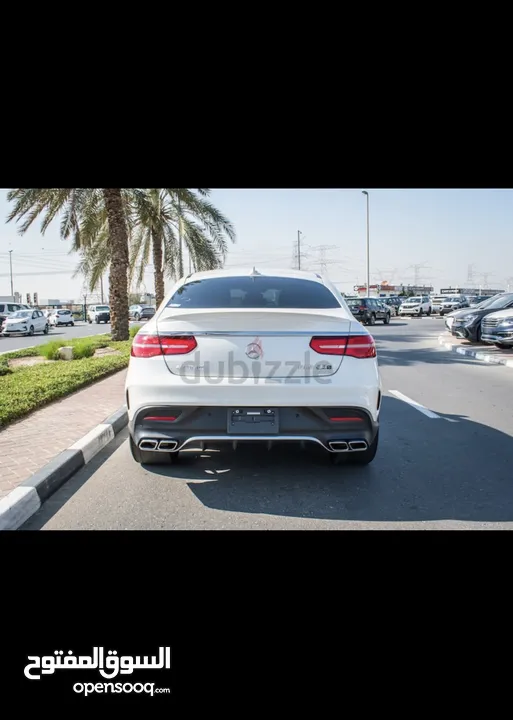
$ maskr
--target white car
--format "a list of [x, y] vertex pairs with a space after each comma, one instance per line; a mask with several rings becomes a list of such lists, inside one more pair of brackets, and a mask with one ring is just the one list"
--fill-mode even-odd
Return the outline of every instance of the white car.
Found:
[[468, 300], [465, 296], [461, 295], [456, 295], [452, 296], [445, 296], [444, 300], [439, 310], [440, 315], [442, 316], [460, 309], [468, 308], [469, 304]]
[[441, 311], [444, 301], [447, 299], [446, 296], [440, 295], [439, 296], [435, 296], [431, 297], [431, 309], [433, 314], [439, 313]]
[[64, 309], [56, 311], [50, 315], [49, 321], [52, 326], [74, 326], [74, 317], [72, 311], [67, 309]]
[[486, 343], [493, 344], [500, 349], [509, 349], [513, 348], [513, 307], [508, 309], [499, 311], [485, 316], [481, 322], [481, 340]]
[[41, 310], [28, 309], [26, 310], [20, 310], [7, 317], [3, 324], [2, 329], [4, 335], [16, 334], [33, 335], [39, 332], [48, 334], [49, 329], [47, 320]]
[[431, 302], [429, 296], [415, 296], [406, 298], [399, 308], [399, 316], [420, 316], [425, 315], [430, 316], [432, 311]]
[[226, 270], [194, 273], [176, 283], [154, 315], [139, 331], [133, 341], [125, 388], [129, 419], [130, 445], [134, 461], [147, 465], [174, 461], [181, 449], [199, 449], [209, 444], [228, 443], [235, 448], [239, 442], [252, 441], [267, 447], [276, 442], [313, 443], [323, 448], [333, 460], [342, 457], [364, 466], [374, 459], [378, 446], [381, 385], [374, 339], [362, 324], [355, 320], [336, 287], [317, 273], [288, 270], [269, 272]]

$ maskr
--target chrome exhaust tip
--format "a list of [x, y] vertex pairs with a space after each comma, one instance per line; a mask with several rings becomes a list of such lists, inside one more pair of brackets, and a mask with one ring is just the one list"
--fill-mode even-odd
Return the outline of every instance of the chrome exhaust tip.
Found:
[[158, 445], [159, 452], [160, 451], [174, 451], [176, 448], [178, 444], [176, 441], [160, 441]]
[[351, 451], [365, 451], [368, 447], [366, 442], [364, 441], [353, 441], [349, 442], [349, 447]]
[[141, 440], [139, 444], [139, 449], [144, 450], [156, 450], [158, 446], [158, 441], [149, 439], [144, 439], [146, 440]]
[[331, 451], [336, 452], [344, 452], [348, 451], [349, 447], [347, 442], [343, 441], [332, 441], [328, 443]]

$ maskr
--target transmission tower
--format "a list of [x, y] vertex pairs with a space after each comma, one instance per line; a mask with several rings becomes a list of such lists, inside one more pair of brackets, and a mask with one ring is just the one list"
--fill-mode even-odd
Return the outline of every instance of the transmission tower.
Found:
[[488, 278], [494, 274], [489, 272], [485, 272], [483, 273], [479, 273], [479, 276], [482, 280], [481, 286], [487, 288], [488, 284]]
[[430, 279], [421, 274], [421, 270], [430, 270], [430, 267], [424, 263], [417, 263], [416, 265], [412, 265], [408, 266], [413, 270], [413, 283], [414, 287], [418, 287], [422, 279], [423, 280], [427, 280]]
[[320, 268], [321, 272], [326, 273], [328, 264], [332, 264], [334, 261], [333, 259], [327, 257], [327, 252], [340, 249], [335, 245], [321, 245], [319, 246], [311, 247], [311, 250], [315, 251], [318, 255], [318, 259], [311, 264]]
[[471, 285], [474, 281], [475, 265], [473, 264], [469, 264], [468, 267], [467, 280]]
[[505, 279], [505, 280], [507, 287], [507, 291], [510, 292], [510, 290], [513, 284], [513, 277], [509, 277]]

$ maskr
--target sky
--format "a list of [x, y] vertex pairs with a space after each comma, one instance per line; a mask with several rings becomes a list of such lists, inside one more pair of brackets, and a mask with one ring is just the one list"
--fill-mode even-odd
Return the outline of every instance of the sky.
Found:
[[[392, 284], [413, 284], [416, 278], [421, 284], [432, 285], [437, 293], [441, 287], [471, 286], [513, 290], [513, 189], [377, 189], [367, 188], [370, 200], [370, 261], [371, 283], [388, 281]], [[342, 292], [352, 292], [355, 285], [366, 281], [366, 199], [361, 189], [213, 189], [209, 199], [233, 222], [237, 235], [237, 242], [230, 247], [225, 266], [254, 266], [262, 270], [294, 267], [294, 254], [299, 230], [301, 234], [302, 268], [325, 272]], [[9, 251], [12, 250], [14, 290], [23, 294], [37, 292], [39, 300], [53, 298], [78, 300], [84, 291], [83, 278], [72, 279], [79, 258], [69, 255], [69, 242], [60, 240], [58, 221], [41, 236], [38, 220], [24, 236], [20, 236], [14, 223], [5, 224], [9, 208], [6, 190], [0, 190], [0, 295], [10, 295]], [[151, 265], [145, 275], [144, 291], [154, 292]]]

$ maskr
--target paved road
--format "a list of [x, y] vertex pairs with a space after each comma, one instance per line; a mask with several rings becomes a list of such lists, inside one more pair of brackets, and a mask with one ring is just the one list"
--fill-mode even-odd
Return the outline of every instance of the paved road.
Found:
[[131, 460], [125, 432], [51, 499], [23, 529], [459, 529], [485, 529], [512, 528], [513, 518], [512, 460], [513, 456], [513, 370], [486, 364], [439, 349], [437, 339], [444, 322], [436, 318], [393, 321], [389, 327], [375, 326], [384, 390], [380, 448], [374, 463], [365, 468], [332, 467], [317, 450], [299, 452], [286, 448], [255, 454], [249, 449], [188, 454], [177, 466], [143, 469]]
[[79, 321], [72, 327], [66, 327], [52, 328], [48, 335], [38, 334], [31, 337], [18, 336], [10, 337], [0, 336], [0, 354], [45, 343], [53, 339], [57, 339], [62, 340], [78, 338], [92, 335], [111, 332], [111, 324], [91, 324]]

